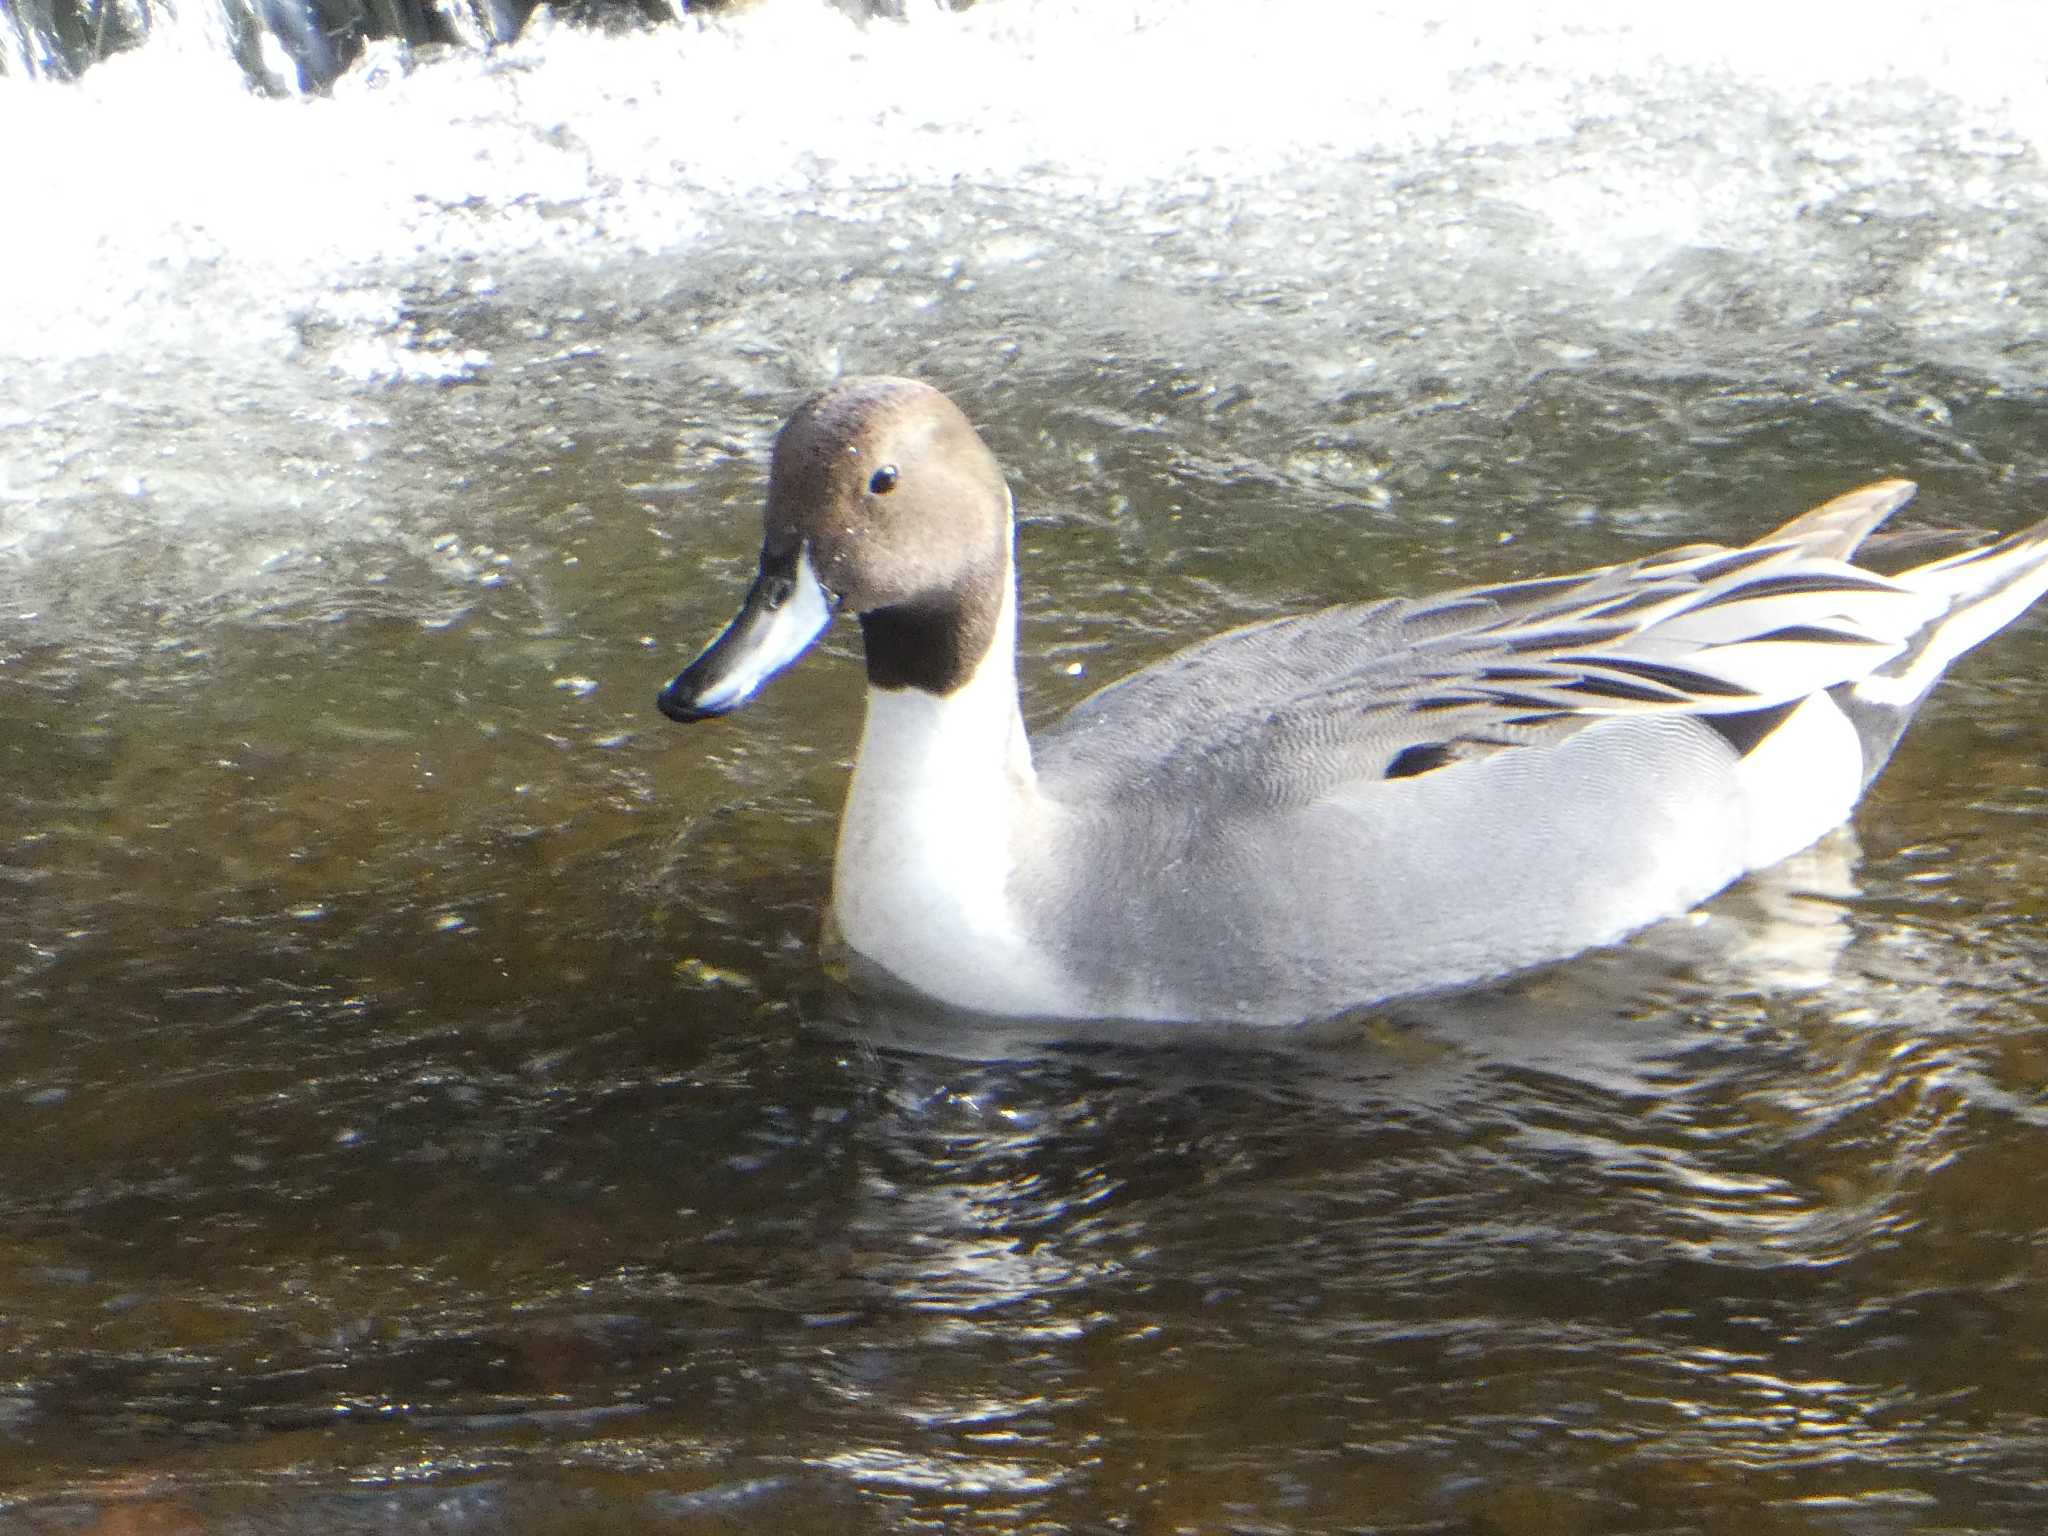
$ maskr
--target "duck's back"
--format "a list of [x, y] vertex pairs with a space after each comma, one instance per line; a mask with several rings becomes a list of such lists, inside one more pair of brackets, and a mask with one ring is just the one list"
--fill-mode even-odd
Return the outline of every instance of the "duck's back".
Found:
[[1894, 480], [1849, 493], [1740, 548], [1696, 545], [1578, 574], [1337, 609], [1233, 631], [1170, 658], [1084, 701], [1040, 747], [1041, 826], [1019, 844], [1015, 892], [1038, 934], [1099, 1010], [1214, 1018], [1300, 1019], [1399, 994], [1471, 982], [1570, 954], [1684, 910], [1746, 872], [1788, 856], [1843, 820], [1948, 662], [2012, 619], [2048, 587], [2048, 524], [1890, 577], [1847, 563], [1860, 541], [1913, 490]]
[[1471, 601], [1345, 607], [1230, 632], [1148, 668], [1086, 700], [1038, 744], [1038, 770], [1051, 821], [1020, 889], [1063, 966], [1111, 1014], [1278, 1022], [1327, 1015], [1356, 1003], [1494, 976], [1610, 940], [1709, 895], [1743, 873], [1745, 802], [1730, 735], [1690, 714], [1647, 714], [1514, 724], [1533, 750], [1491, 749], [1444, 731], [1455, 707], [1429, 707], [1444, 682], [1430, 643], [1480, 619]]

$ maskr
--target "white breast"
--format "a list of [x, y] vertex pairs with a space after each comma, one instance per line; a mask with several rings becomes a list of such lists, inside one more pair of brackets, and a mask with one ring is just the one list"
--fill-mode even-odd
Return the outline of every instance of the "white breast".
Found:
[[834, 874], [833, 917], [838, 936], [857, 953], [921, 992], [958, 1007], [991, 1013], [1056, 1015], [1077, 1012], [1078, 1002], [1052, 957], [1034, 949], [1009, 888], [1020, 838], [1032, 836], [1041, 810], [1014, 682], [1014, 599], [1008, 597], [995, 644], [967, 685], [944, 697], [913, 689], [869, 689], [865, 726], [841, 824]]

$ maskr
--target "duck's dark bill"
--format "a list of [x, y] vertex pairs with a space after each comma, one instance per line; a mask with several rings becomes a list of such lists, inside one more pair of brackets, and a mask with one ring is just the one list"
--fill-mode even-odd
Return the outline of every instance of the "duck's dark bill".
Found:
[[659, 694], [657, 705], [667, 717], [685, 723], [728, 713], [746, 704], [770, 678], [796, 660], [830, 624], [838, 601], [820, 585], [802, 548], [787, 557], [772, 562], [766, 558], [738, 616], [712, 644]]

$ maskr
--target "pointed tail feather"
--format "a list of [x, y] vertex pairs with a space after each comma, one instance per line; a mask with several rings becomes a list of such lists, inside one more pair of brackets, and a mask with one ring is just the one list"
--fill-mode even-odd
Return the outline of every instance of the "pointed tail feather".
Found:
[[1872, 483], [1835, 498], [1796, 517], [1758, 540], [1750, 547], [1782, 543], [1797, 544], [1809, 556], [1847, 559], [1873, 528], [1913, 497], [1917, 490], [1916, 483], [1898, 478]]
[[1946, 608], [1913, 636], [1901, 654], [1852, 687], [1861, 702], [1910, 711], [1955, 659], [2012, 622], [2048, 590], [2048, 520], [1992, 544], [1910, 569], [1895, 577], [1900, 586], [1944, 600]]

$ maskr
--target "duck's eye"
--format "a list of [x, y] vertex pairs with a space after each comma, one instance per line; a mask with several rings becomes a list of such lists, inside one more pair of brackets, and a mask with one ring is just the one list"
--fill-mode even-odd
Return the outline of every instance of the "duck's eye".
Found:
[[888, 493], [896, 487], [899, 479], [899, 471], [895, 465], [884, 465], [876, 470], [869, 481], [869, 488], [872, 493], [879, 495]]

